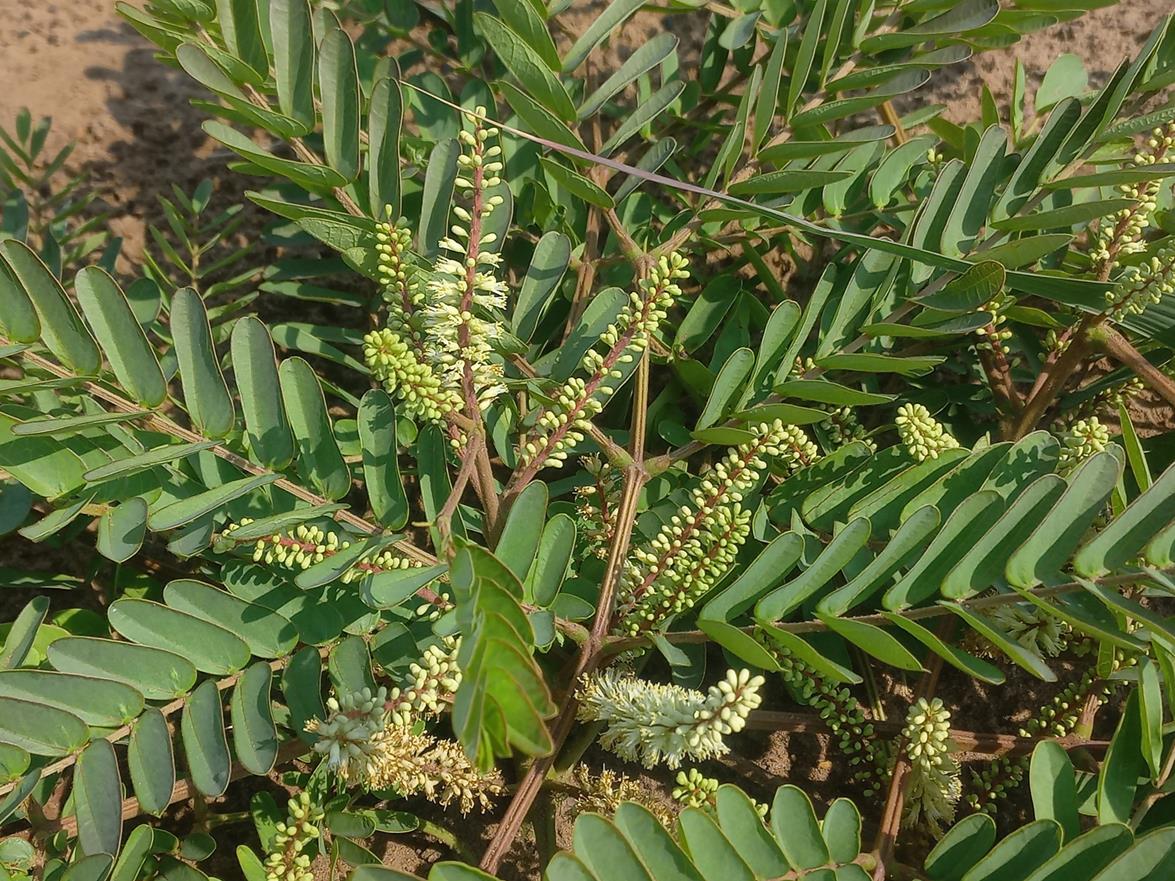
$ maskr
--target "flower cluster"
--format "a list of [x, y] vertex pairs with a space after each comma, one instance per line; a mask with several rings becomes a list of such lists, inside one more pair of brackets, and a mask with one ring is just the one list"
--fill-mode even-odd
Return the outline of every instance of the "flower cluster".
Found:
[[674, 816], [664, 803], [653, 797], [649, 789], [627, 775], [605, 768], [593, 775], [586, 765], [580, 763], [575, 770], [574, 778], [580, 792], [575, 796], [578, 812], [593, 812], [608, 816], [614, 815], [618, 807], [625, 802], [634, 802], [641, 805], [651, 812], [663, 826], [670, 827]]
[[460, 637], [446, 637], [440, 642], [426, 648], [420, 661], [412, 663], [409, 668], [410, 682], [402, 688], [398, 687], [392, 689], [387, 702], [388, 712], [393, 722], [403, 725], [410, 725], [414, 720], [436, 717], [455, 695], [461, 681], [461, 673], [457, 663], [457, 656], [460, 646]]
[[501, 184], [501, 147], [489, 144], [499, 131], [480, 124], [486, 108], [480, 107], [466, 117], [472, 128], [462, 130], [459, 138], [466, 149], [458, 158], [459, 172], [455, 184], [469, 203], [468, 209], [456, 204], [452, 210], [459, 222], [450, 226], [450, 234], [440, 240], [440, 247], [454, 256], [439, 256], [428, 280], [425, 310], [425, 348], [446, 389], [466, 388], [483, 410], [504, 391], [502, 362], [494, 354], [492, 346], [502, 332], [493, 314], [506, 308], [507, 285], [493, 274], [500, 262], [499, 254], [488, 247], [496, 241], [496, 234], [483, 229], [494, 210], [503, 204], [503, 197], [486, 193]]
[[439, 423], [460, 409], [467, 394], [483, 409], [505, 390], [502, 363], [492, 350], [502, 331], [493, 315], [506, 307], [506, 284], [494, 275], [501, 258], [491, 247], [497, 236], [484, 228], [493, 211], [504, 203], [502, 196], [487, 192], [501, 184], [501, 147], [491, 143], [498, 130], [480, 125], [484, 107], [465, 117], [472, 127], [459, 133], [463, 147], [456, 184], [469, 205], [452, 207], [457, 220], [439, 244], [448, 253], [439, 257], [428, 272], [411, 265], [407, 258], [411, 234], [401, 225], [386, 221], [378, 225], [376, 234], [379, 277], [387, 307], [387, 325], [364, 336], [364, 358], [373, 375], [401, 400], [408, 416]]
[[379, 278], [387, 308], [386, 327], [368, 333], [364, 338], [364, 359], [373, 375], [389, 392], [398, 396], [407, 415], [424, 421], [439, 422], [461, 407], [461, 398], [454, 387], [445, 387], [429, 363], [424, 344], [421, 308], [425, 299], [419, 271], [407, 261], [412, 234], [403, 225], [391, 223], [390, 205], [387, 209], [388, 219], [377, 225], [376, 239]]
[[[997, 628], [1026, 648], [1045, 657], [1057, 657], [1068, 647], [1068, 626], [1058, 618], [1044, 613], [1029, 604], [1009, 603], [997, 607], [991, 611], [990, 618]], [[986, 657], [1002, 657], [1001, 653], [989, 642], [976, 634], [975, 652]]]
[[[1144, 233], [1150, 224], [1157, 205], [1157, 198], [1161, 184], [1160, 179], [1134, 183], [1121, 184], [1118, 188], [1122, 195], [1137, 202], [1135, 206], [1125, 208], [1101, 222], [1090, 256], [1094, 263], [1103, 266], [1113, 266], [1121, 255], [1139, 252], [1145, 249]], [[1135, 166], [1152, 165], [1164, 161], [1167, 153], [1175, 143], [1175, 123], [1169, 123], [1164, 127], [1154, 129], [1144, 149], [1134, 156]]]
[[903, 734], [911, 770], [903, 820], [905, 826], [914, 826], [920, 822], [926, 825], [935, 836], [942, 835], [943, 825], [951, 823], [955, 816], [955, 806], [961, 795], [960, 767], [953, 754], [957, 749], [950, 736], [950, 714], [938, 697], [931, 701], [921, 698], [909, 709]]
[[308, 793], [304, 791], [288, 801], [288, 820], [276, 824], [274, 836], [265, 861], [267, 881], [312, 881], [314, 874], [310, 869], [311, 861], [310, 856], [303, 852], [320, 837], [317, 825], [324, 815], [321, 807], [313, 803]]
[[374, 693], [365, 688], [358, 692], [328, 697], [326, 704], [328, 714], [325, 720], [311, 719], [305, 729], [319, 737], [314, 744], [314, 751], [326, 757], [330, 767], [346, 785], [362, 785], [368, 780], [370, 767], [379, 748], [378, 743], [380, 734], [386, 727], [386, 689], [381, 687]]
[[728, 452], [691, 492], [690, 504], [682, 505], [646, 546], [635, 549], [626, 563], [620, 586], [618, 619], [621, 630], [633, 635], [652, 629], [690, 607], [724, 576], [749, 532], [751, 513], [740, 506], [744, 494], [754, 486], [769, 462], [789, 470], [812, 462], [819, 456], [816, 447], [800, 429], [777, 420], [754, 427], [755, 438]]
[[459, 743], [437, 738], [417, 730], [419, 726], [403, 712], [395, 719], [389, 710], [386, 689], [380, 688], [374, 695], [367, 688], [358, 693], [330, 698], [327, 703], [329, 714], [325, 720], [310, 720], [306, 729], [319, 736], [313, 750], [326, 757], [329, 766], [346, 785], [375, 790], [393, 789], [405, 797], [419, 794], [443, 807], [455, 801], [464, 815], [476, 806], [483, 810], [490, 806], [490, 797], [501, 793], [503, 784], [499, 773], [482, 774], [472, 765]]
[[560, 467], [574, 448], [582, 441], [591, 419], [601, 411], [625, 375], [621, 368], [640, 357], [675, 299], [681, 295], [680, 281], [689, 277], [687, 261], [676, 251], [662, 258], [639, 283], [638, 291], [632, 293], [614, 322], [602, 334], [598, 344], [606, 349], [602, 352], [593, 346], [582, 357], [579, 368], [588, 378], [570, 377], [553, 395], [552, 403], [540, 411], [531, 437], [522, 444], [519, 453], [521, 461], [548, 467]]
[[1110, 441], [1109, 429], [1095, 416], [1075, 422], [1061, 437], [1062, 447], [1058, 460], [1058, 472], [1063, 475], [1070, 473], [1082, 462], [1097, 453], [1105, 450]]
[[821, 408], [828, 412], [828, 417], [818, 424], [827, 439], [830, 452], [856, 441], [861, 441], [871, 452], [876, 452], [876, 445], [858, 419], [853, 409], [847, 406], [835, 407], [823, 404]]
[[673, 685], [650, 683], [611, 668], [588, 678], [578, 693], [580, 720], [605, 722], [606, 726], [600, 738], [601, 745], [626, 760], [639, 761], [649, 769], [663, 762], [671, 769], [678, 768], [685, 759], [704, 760], [725, 754], [729, 749], [723, 738], [742, 729], [748, 716], [761, 702], [759, 691], [764, 681], [762, 676], [752, 676], [749, 671], [728, 671], [725, 678], [705, 693]]
[[1112, 318], [1119, 319], [1130, 314], [1142, 314], [1150, 305], [1159, 303], [1165, 295], [1175, 292], [1175, 246], [1168, 245], [1139, 265], [1128, 267], [1113, 288], [1106, 292], [1107, 311]]
[[391, 722], [377, 737], [377, 747], [367, 771], [367, 786], [373, 789], [391, 789], [406, 797], [418, 794], [443, 807], [455, 802], [463, 815], [476, 807], [483, 811], [491, 807], [491, 798], [504, 792], [504, 783], [497, 770], [483, 774], [473, 766], [461, 745], [454, 741], [437, 738]]
[[[335, 532], [312, 524], [300, 524], [289, 531], [275, 533], [256, 540], [252, 556], [254, 561], [298, 571], [304, 570], [349, 548], [352, 543]], [[342, 583], [349, 583], [370, 574], [391, 570], [419, 567], [419, 562], [407, 559], [385, 550], [371, 557], [358, 561], [339, 576]], [[242, 518], [240, 522], [226, 526], [223, 537], [230, 542], [235, 531], [252, 522], [251, 518]]]
[[945, 451], [959, 447], [958, 441], [936, 420], [932, 416], [925, 406], [918, 404], [904, 404], [899, 407], [896, 423], [901, 440], [914, 458], [919, 462], [936, 459]]

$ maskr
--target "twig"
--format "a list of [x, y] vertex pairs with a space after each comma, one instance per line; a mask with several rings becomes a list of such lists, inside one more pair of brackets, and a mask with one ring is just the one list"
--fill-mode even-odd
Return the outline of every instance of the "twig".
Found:
[[1142, 801], [1136, 809], [1129, 823], [1130, 827], [1136, 830], [1152, 806], [1160, 799], [1167, 795], [1166, 784], [1175, 771], [1175, 743], [1172, 744], [1168, 751], [1162, 767], [1158, 776], [1153, 783], [1153, 789]]
[[597, 603], [596, 615], [587, 640], [580, 648], [564, 701], [553, 728], [552, 739], [555, 747], [550, 754], [536, 759], [528, 769], [481, 860], [480, 869], [495, 874], [502, 859], [509, 850], [541, 789], [542, 783], [576, 724], [578, 707], [575, 690], [579, 681], [606, 659], [603, 649], [607, 641], [617, 589], [625, 568], [642, 485], [649, 476], [639, 464], [643, 454], [648, 388], [648, 354], [644, 352], [638, 365], [633, 405], [631, 448], [633, 463], [625, 469], [623, 487], [617, 515], [617, 525]]
[[1037, 381], [1037, 386], [1028, 398], [1012, 431], [1011, 440], [1019, 440], [1035, 429], [1043, 415], [1089, 350], [1088, 332], [1095, 327], [1094, 318], [1085, 318], [1081, 323], [1062, 354], [1056, 361], [1046, 365]]
[[451, 557], [453, 552], [451, 540], [452, 519], [471, 477], [476, 469], [476, 462], [479, 448], [484, 449], [481, 436], [476, 434], [470, 439], [461, 459], [461, 464], [447, 499], [436, 516], [435, 521], [440, 543], [440, 550]]
[[1102, 327], [1097, 340], [1102, 343], [1109, 354], [1124, 365], [1128, 367], [1148, 385], [1169, 403], [1175, 406], [1175, 382], [1155, 366], [1144, 356], [1117, 330], [1107, 325]]

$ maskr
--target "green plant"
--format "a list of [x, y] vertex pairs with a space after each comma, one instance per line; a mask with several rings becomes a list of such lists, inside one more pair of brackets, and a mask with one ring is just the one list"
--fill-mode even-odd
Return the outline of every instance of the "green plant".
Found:
[[[311, 853], [361, 879], [402, 878], [362, 841], [417, 830], [463, 858], [431, 867], [436, 881], [480, 878], [499, 869], [529, 818], [548, 878], [1055, 878], [1077, 866], [1099, 881], [1157, 877], [1175, 861], [1166, 701], [1175, 687], [1175, 633], [1162, 611], [1175, 583], [1175, 477], [1166, 430], [1143, 442], [1123, 402], [1111, 411], [1100, 393], [1134, 379], [1173, 403], [1170, 162], [1175, 31], [1167, 18], [1099, 90], [1050, 72], [1026, 115], [1023, 70], [1003, 107], [985, 93], [981, 122], [956, 126], [930, 105], [900, 116], [893, 103], [941, 67], [1097, 4], [958, 2], [673, 4], [668, 12], [706, 19], [710, 32], [699, 58], [681, 57], [672, 35], [654, 37], [611, 71], [596, 51], [642, 4], [615, 0], [562, 52], [550, 30], [569, 4], [397, 4], [313, 9], [303, 0], [158, 0], [119, 11], [171, 61], [209, 90], [207, 133], [238, 156], [233, 168], [268, 180], [247, 197], [335, 254], [328, 271], [350, 267], [358, 294], [310, 291], [331, 317], [276, 325], [213, 304], [191, 256], [147, 266], [154, 300], [92, 265], [64, 284], [25, 244], [0, 242], [0, 353], [18, 370], [0, 389], [0, 452], [7, 523], [26, 538], [69, 549], [92, 541], [106, 561], [101, 612], [49, 617], [49, 596], [34, 595], [6, 631], [0, 665], [0, 820], [28, 834], [46, 878], [185, 874], [209, 855], [203, 837], [234, 819], [215, 805], [236, 776], [284, 771], [280, 798], [260, 792], [250, 811], [260, 844], [235, 851], [245, 877], [305, 877]], [[780, 787], [766, 821], [754, 798], [693, 768], [678, 779], [677, 825], [627, 799], [632, 781], [588, 773], [582, 758], [592, 742], [653, 769], [726, 756], [745, 729], [828, 730], [845, 757], [875, 840], [862, 844], [862, 807], [838, 797], [820, 819], [804, 791]], [[996, 690], [1008, 679], [1058, 680], [1081, 682], [1086, 703], [1063, 734], [1043, 723], [993, 737], [953, 726], [967, 711], [936, 698], [940, 680]], [[1028, 754], [1034, 820], [965, 816], [926, 854], [963, 794], [960, 751], [1009, 761]], [[464, 811], [503, 808], [475, 871], [468, 841], [423, 801]], [[161, 816], [178, 799], [192, 801], [194, 834], [170, 844], [154, 821], [123, 838], [123, 808]], [[555, 853], [554, 800], [567, 795], [594, 809], [577, 818], [571, 850]], [[171, 232], [195, 245], [205, 196], [178, 196]], [[1105, 703], [1115, 734], [1094, 739], [1102, 685], [1125, 679], [1129, 698]], [[273, 266], [242, 266], [273, 284], [304, 277], [281, 249]], [[774, 673], [805, 712], [779, 711], [762, 698]], [[784, 281], [769, 266], [768, 255], [789, 254], [806, 270]], [[882, 672], [912, 685], [881, 692]]]
[[51, 117], [43, 117], [35, 123], [27, 107], [17, 114], [12, 133], [0, 127], [0, 203], [3, 218], [0, 237], [18, 239], [37, 249], [42, 259], [59, 273], [76, 268], [100, 250], [100, 263], [109, 269], [118, 255], [122, 241], [110, 238], [105, 226], [107, 215], [98, 209], [97, 194], [88, 188], [85, 175], [66, 171], [66, 164], [73, 151], [73, 144], [68, 144], [50, 156], [45, 151], [52, 124]]

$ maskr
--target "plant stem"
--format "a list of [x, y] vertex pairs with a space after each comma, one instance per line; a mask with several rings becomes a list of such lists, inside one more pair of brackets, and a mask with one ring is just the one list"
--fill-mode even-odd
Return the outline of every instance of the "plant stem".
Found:
[[1154, 782], [1153, 789], [1142, 801], [1136, 809], [1129, 822], [1130, 828], [1136, 830], [1151, 808], [1158, 800], [1167, 795], [1166, 784], [1175, 771], [1175, 743], [1174, 741], [1168, 751], [1159, 775]]
[[480, 863], [480, 869], [493, 874], [512, 845], [560, 750], [574, 729], [577, 720], [578, 704], [575, 689], [582, 678], [594, 670], [606, 657], [603, 652], [615, 604], [616, 591], [624, 570], [636, 517], [641, 488], [649, 475], [639, 464], [643, 456], [648, 390], [648, 354], [644, 351], [638, 365], [633, 403], [631, 449], [633, 464], [625, 469], [623, 488], [618, 506], [617, 525], [603, 578], [594, 621], [587, 640], [581, 646], [563, 703], [552, 730], [553, 751], [533, 762], [522, 779]]
[[470, 440], [461, 458], [461, 464], [454, 480], [452, 488], [441, 509], [437, 514], [435, 522], [439, 538], [440, 551], [451, 558], [454, 552], [451, 541], [452, 518], [459, 504], [461, 498], [476, 468], [476, 459], [482, 440], [480, 434], [475, 434]]
[[1130, 368], [1141, 379], [1169, 403], [1175, 406], [1175, 382], [1155, 366], [1144, 356], [1117, 330], [1107, 325], [1102, 328], [1100, 338], [1109, 354], [1124, 365]]
[[1046, 365], [1038, 381], [1038, 387], [1031, 393], [1012, 430], [1010, 440], [1019, 440], [1035, 429], [1046, 411], [1089, 350], [1088, 332], [1096, 325], [1088, 318], [1083, 320], [1062, 354], [1056, 361]]
[[[159, 431], [189, 443], [207, 442], [207, 438], [185, 428], [156, 412], [139, 407], [96, 382], [86, 381], [84, 385], [86, 391], [109, 404], [117, 411], [127, 413], [140, 413], [145, 416], [143, 426]], [[208, 450], [246, 473], [259, 476], [276, 473], [248, 460], [219, 443]], [[311, 505], [328, 505], [330, 501], [285, 478], [279, 478], [272, 485]], [[333, 518], [369, 535], [381, 532], [382, 528], [344, 509], [334, 512]], [[25, 360], [58, 377], [75, 378], [72, 372], [35, 353], [25, 351], [20, 354]], [[431, 565], [437, 562], [433, 555], [403, 539], [393, 545], [405, 555], [426, 565]], [[0, 335], [0, 345], [8, 345], [12, 342]]]

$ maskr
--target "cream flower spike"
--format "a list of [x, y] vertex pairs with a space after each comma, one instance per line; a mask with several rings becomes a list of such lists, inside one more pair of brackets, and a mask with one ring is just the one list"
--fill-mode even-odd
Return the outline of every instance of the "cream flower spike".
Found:
[[759, 691], [765, 679], [746, 670], [727, 672], [725, 678], [704, 693], [674, 685], [651, 683], [612, 668], [590, 676], [579, 692], [581, 720], [607, 722], [600, 744], [625, 760], [640, 762], [649, 769], [661, 763], [674, 770], [686, 759], [701, 761], [725, 754], [730, 750], [723, 737], [742, 730], [750, 713], [762, 703]]

